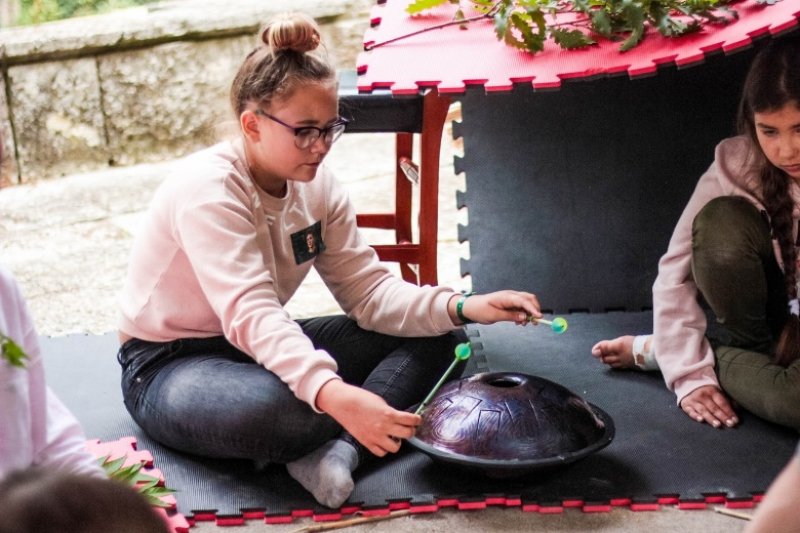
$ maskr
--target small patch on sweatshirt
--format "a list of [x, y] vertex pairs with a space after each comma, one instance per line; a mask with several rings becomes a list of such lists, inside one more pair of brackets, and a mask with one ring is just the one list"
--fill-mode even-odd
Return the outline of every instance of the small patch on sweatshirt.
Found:
[[291, 239], [295, 260], [298, 265], [312, 259], [325, 250], [325, 246], [321, 234], [321, 222], [319, 221], [314, 224], [300, 231], [291, 234]]

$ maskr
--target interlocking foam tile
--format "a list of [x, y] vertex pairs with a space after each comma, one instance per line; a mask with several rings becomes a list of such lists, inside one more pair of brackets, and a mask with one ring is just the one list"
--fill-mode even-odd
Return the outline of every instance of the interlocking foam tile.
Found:
[[[675, 407], [674, 399], [657, 373], [611, 372], [588, 356], [588, 347], [598, 339], [645, 327], [653, 319], [650, 313], [597, 313], [571, 316], [569, 333], [557, 337], [543, 328], [519, 328], [511, 324], [469, 327], [478, 371], [519, 370], [559, 382], [606, 410], [615, 420], [616, 439], [600, 452], [557, 471], [510, 479], [494, 479], [435, 462], [407, 446], [390, 460], [358, 470], [354, 495], [340, 510], [321, 507], [277, 464], [257, 471], [247, 462], [214, 460], [174, 452], [151, 440], [137, 428], [123, 408], [119, 386], [119, 368], [113, 356], [116, 336], [70, 336], [41, 340], [49, 384], [81, 422], [87, 434], [100, 437], [105, 442], [91, 441], [88, 446], [101, 456], [123, 454], [147, 462], [150, 456], [137, 447], [150, 451], [156, 465], [164, 471], [169, 487], [177, 489], [178, 515], [167, 514], [175, 531], [186, 531], [187, 525], [206, 520], [232, 527], [255, 519], [270, 524], [287, 524], [301, 517], [323, 523], [360, 514], [381, 515], [400, 508], [415, 513], [430, 513], [445, 509], [472, 511], [498, 506], [545, 514], [563, 513], [565, 509], [580, 509], [584, 512], [607, 512], [618, 506], [635, 511], [654, 511], [666, 506], [689, 509], [713, 505], [751, 507], [794, 452], [797, 434], [774, 426], [742, 413], [742, 425], [734, 431], [713, 431], [689, 420]], [[108, 398], [102, 409], [96, 410], [97, 398]], [[80, 379], [92, 383], [92, 387], [74, 386]], [[92, 389], [92, 395], [80, 394], [87, 387]]]
[[[160, 484], [164, 486], [164, 477], [161, 471], [153, 468], [153, 455], [148, 451], [137, 449], [135, 437], [122, 437], [112, 441], [101, 441], [97, 439], [86, 440], [85, 446], [86, 450], [98, 459], [105, 458], [113, 460], [125, 457], [124, 466], [130, 466], [138, 463], [143, 465], [142, 473], [160, 479]], [[158, 507], [154, 509], [163, 518], [174, 533], [187, 533], [190, 527], [188, 520], [180, 513], [175, 512], [176, 502], [174, 496], [168, 495], [161, 498], [169, 507], [164, 508]]]
[[108, 457], [110, 461], [125, 457], [126, 459], [123, 465], [128, 466], [138, 463], [142, 464], [146, 468], [151, 468], [153, 465], [153, 458], [150, 452], [136, 449], [136, 439], [133, 437], [123, 437], [113, 441], [102, 442], [98, 439], [88, 440], [85, 445], [86, 450], [97, 458]]
[[[456, 25], [419, 34], [363, 52], [357, 59], [357, 68], [361, 75], [358, 84], [359, 90], [368, 91], [379, 87], [390, 88], [394, 94], [417, 93], [421, 88], [436, 86], [441, 93], [463, 93], [467, 86], [482, 86], [489, 92], [510, 90], [516, 84], [530, 84], [536, 89], [558, 88], [563, 80], [626, 74], [632, 77], [652, 75], [663, 64], [689, 65], [701, 62], [708, 53], [722, 50], [726, 53], [749, 45], [753, 37], [768, 33], [775, 34], [797, 26], [800, 4], [795, 0], [784, 0], [772, 5], [760, 5], [754, 0], [746, 0], [732, 5], [739, 15], [738, 20], [726, 25], [706, 26], [703, 31], [679, 38], [666, 38], [649, 28], [640, 45], [625, 53], [619, 52], [619, 43], [604, 41], [587, 49], [564, 51], [548, 40], [543, 51], [535, 55], [512, 48], [496, 39], [492, 22], [488, 20], [470, 23], [467, 30], [462, 30]], [[449, 3], [412, 17], [405, 10], [411, 0], [388, 0], [373, 7], [371, 18], [374, 27], [365, 34], [365, 46], [379, 43], [452, 20], [457, 6]]]
[[640, 310], [652, 307], [652, 289], [659, 259], [666, 250], [674, 227], [701, 175], [710, 166], [718, 141], [734, 134], [736, 112], [742, 80], [756, 50], [769, 40], [765, 39], [735, 54], [716, 54], [695, 68], [663, 67], [658, 75], [634, 80], [618, 77], [567, 83], [557, 91], [536, 92], [520, 85], [508, 92], [485, 94], [481, 88], [470, 88], [459, 97], [462, 119], [452, 130], [463, 142], [463, 156], [455, 159], [454, 171], [465, 174], [465, 191], [458, 195], [458, 206], [468, 208], [468, 225], [459, 226], [458, 239], [469, 243], [469, 258], [462, 260], [462, 274], [471, 276], [472, 290], [482, 293], [503, 289], [532, 290], [546, 309], [559, 313], [575, 311], [603, 312], [612, 309]]

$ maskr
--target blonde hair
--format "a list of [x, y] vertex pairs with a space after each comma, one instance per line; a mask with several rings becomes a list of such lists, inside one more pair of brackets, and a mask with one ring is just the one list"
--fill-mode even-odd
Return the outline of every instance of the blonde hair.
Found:
[[276, 99], [289, 97], [298, 87], [312, 83], [322, 83], [336, 79], [336, 73], [321, 43], [320, 29], [314, 19], [302, 13], [284, 13], [273, 18], [260, 33], [262, 43], [249, 53], [240, 67], [232, 83], [230, 94], [232, 108], [237, 117], [245, 110], [249, 101], [267, 104]]

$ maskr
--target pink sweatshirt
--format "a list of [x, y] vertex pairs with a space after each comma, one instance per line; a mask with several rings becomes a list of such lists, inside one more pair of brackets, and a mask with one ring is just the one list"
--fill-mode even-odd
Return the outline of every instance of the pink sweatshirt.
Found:
[[[749, 139], [740, 136], [724, 140], [716, 148], [714, 162], [700, 179], [674, 230], [667, 252], [660, 260], [658, 274], [653, 289], [654, 319], [654, 347], [657, 361], [668, 387], [676, 393], [678, 402], [693, 390], [705, 385], [719, 385], [714, 370], [714, 355], [705, 335], [707, 325], [705, 315], [697, 301], [698, 290], [691, 275], [691, 230], [693, 221], [700, 209], [713, 198], [728, 195], [742, 196], [762, 210], [762, 205], [747, 189], [755, 189], [755, 177], [745, 172], [745, 162], [750, 146]], [[794, 219], [800, 218], [800, 191], [796, 183], [792, 182], [791, 191], [795, 204]], [[777, 241], [772, 241], [778, 262], [782, 263]]]
[[[261, 190], [250, 177], [241, 142], [224, 142], [187, 157], [157, 191], [133, 247], [127, 278], [119, 297], [121, 332], [139, 339], [161, 342], [182, 338], [224, 335], [232, 344], [281, 378], [297, 396], [316, 409], [315, 399], [320, 388], [330, 379], [338, 379], [336, 362], [324, 351], [317, 350], [283, 308], [313, 266], [318, 272], [344, 311], [364, 328], [388, 334], [408, 336], [439, 335], [456, 328], [446, 309], [453, 290], [440, 287], [416, 287], [391, 274], [357, 232], [354, 210], [344, 190], [324, 165], [310, 183], [289, 181], [286, 196], [278, 199]], [[307, 251], [305, 236], [310, 233], [322, 239], [317, 256]]]
[[13, 277], [0, 267], [0, 332], [9, 337], [29, 355], [24, 368], [13, 367], [4, 359], [0, 358], [0, 480], [16, 469], [38, 466], [101, 477], [105, 475], [93, 456], [85, 451], [85, 437], [78, 422], [47, 386], [37, 336], [25, 302]]

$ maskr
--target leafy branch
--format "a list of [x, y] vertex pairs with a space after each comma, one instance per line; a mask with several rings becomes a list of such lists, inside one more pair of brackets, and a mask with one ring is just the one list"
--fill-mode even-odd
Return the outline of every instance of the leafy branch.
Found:
[[24, 351], [14, 340], [0, 332], [0, 356], [8, 361], [11, 366], [20, 368], [24, 368], [26, 359], [28, 359], [28, 355]]
[[108, 455], [99, 459], [98, 462], [110, 479], [115, 480], [131, 487], [144, 496], [148, 503], [154, 506], [167, 508], [171, 506], [171, 504], [163, 500], [163, 497], [174, 493], [176, 491], [161, 485], [159, 478], [141, 472], [144, 465], [138, 462], [128, 466], [124, 465], [126, 458], [125, 456], [117, 459], [111, 460]]
[[[368, 50], [418, 34], [454, 25], [467, 29], [468, 25], [479, 20], [492, 20], [497, 38], [508, 45], [534, 54], [543, 50], [546, 39], [551, 39], [563, 49], [577, 49], [596, 44], [600, 38], [621, 42], [620, 51], [629, 51], [641, 42], [649, 25], [665, 37], [675, 37], [697, 32], [708, 24], [726, 24], [738, 19], [738, 13], [728, 6], [742, 0], [413, 0], [405, 10], [412, 15], [449, 3], [458, 6], [452, 21], [423, 29], [368, 46]], [[468, 3], [477, 15], [467, 17], [461, 3]], [[781, 0], [755, 0], [760, 5], [771, 5]]]

